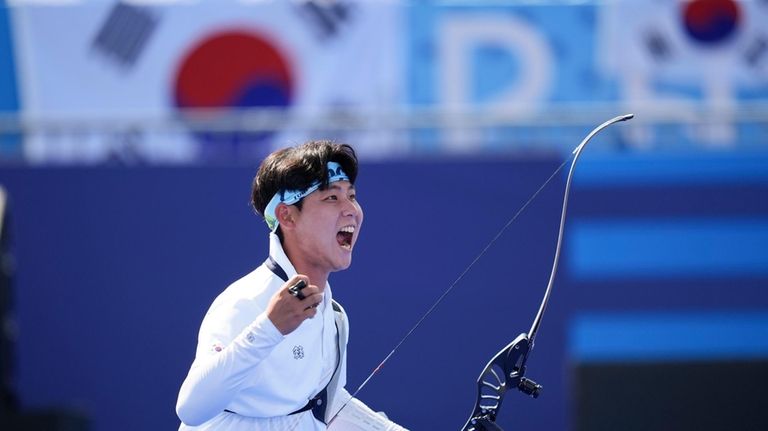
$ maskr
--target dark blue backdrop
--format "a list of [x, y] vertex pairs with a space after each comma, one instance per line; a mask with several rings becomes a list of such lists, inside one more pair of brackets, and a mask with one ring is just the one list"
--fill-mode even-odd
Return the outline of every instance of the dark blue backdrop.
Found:
[[[17, 272], [15, 287], [20, 336], [18, 346], [18, 389], [25, 407], [64, 406], [90, 414], [96, 431], [177, 428], [174, 409], [177, 390], [193, 358], [198, 326], [210, 302], [227, 284], [249, 271], [266, 257], [267, 229], [247, 205], [254, 167], [182, 167], [106, 168], [2, 168], [0, 181], [10, 192]], [[351, 270], [332, 276], [335, 295], [350, 313], [349, 390], [354, 389], [560, 163], [558, 158], [528, 158], [523, 160], [414, 162], [363, 165], [357, 188], [366, 216]], [[530, 326], [547, 282], [553, 256], [564, 176], [552, 182], [359, 395], [366, 402], [414, 430], [460, 429], [473, 406], [476, 376], [492, 354]], [[568, 331], [569, 319], [582, 312], [641, 310], [765, 310], [768, 306], [764, 272], [719, 276], [602, 278], [575, 276], [567, 242], [559, 277], [527, 371], [546, 388], [538, 401], [511, 393], [502, 409], [500, 424], [511, 429], [567, 429], [570, 415]], [[585, 181], [573, 191], [571, 221], [709, 214], [766, 218], [766, 182], [761, 178], [748, 182], [712, 180], [694, 183], [671, 180], [660, 184]]]

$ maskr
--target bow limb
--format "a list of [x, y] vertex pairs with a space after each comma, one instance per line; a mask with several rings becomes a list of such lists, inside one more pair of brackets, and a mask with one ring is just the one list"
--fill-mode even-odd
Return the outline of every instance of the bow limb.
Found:
[[633, 113], [615, 117], [603, 123], [594, 129], [572, 152], [574, 156], [568, 174], [565, 188], [555, 254], [552, 268], [543, 300], [529, 332], [529, 335], [532, 345], [534, 340], [550, 296], [554, 282], [558, 267], [567, 211], [569, 195], [576, 164], [579, 157], [589, 141], [599, 132], [609, 126], [615, 123], [628, 120], [634, 117]]
[[610, 119], [597, 127], [571, 152], [574, 156], [567, 176], [553, 265], [543, 299], [529, 332], [521, 334], [496, 354], [488, 363], [477, 379], [478, 394], [473, 412], [461, 431], [502, 431], [495, 421], [506, 391], [510, 388], [516, 388], [530, 396], [537, 398], [543, 386], [525, 377], [527, 359], [534, 346], [534, 341], [549, 300], [557, 271], [559, 262], [571, 184], [576, 162], [587, 144], [598, 132], [615, 123], [633, 118], [634, 114], [627, 114]]

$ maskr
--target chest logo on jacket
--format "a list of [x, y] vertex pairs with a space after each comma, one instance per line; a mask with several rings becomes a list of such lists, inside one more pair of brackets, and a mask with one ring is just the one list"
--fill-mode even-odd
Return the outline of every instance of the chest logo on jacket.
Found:
[[304, 357], [304, 351], [303, 346], [299, 345], [295, 345], [292, 350], [294, 359], [303, 359]]

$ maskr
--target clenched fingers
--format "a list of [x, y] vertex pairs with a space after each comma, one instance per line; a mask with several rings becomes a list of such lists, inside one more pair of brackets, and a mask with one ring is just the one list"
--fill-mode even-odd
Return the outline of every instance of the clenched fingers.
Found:
[[267, 310], [267, 315], [278, 330], [284, 335], [291, 333], [306, 319], [314, 317], [317, 312], [318, 305], [322, 302], [323, 294], [322, 290], [316, 286], [309, 284], [308, 277], [301, 275], [296, 275], [283, 285], [281, 289], [273, 296]]

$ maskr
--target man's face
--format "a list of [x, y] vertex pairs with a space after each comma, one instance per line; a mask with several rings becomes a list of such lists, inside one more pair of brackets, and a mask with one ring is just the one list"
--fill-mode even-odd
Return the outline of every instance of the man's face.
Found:
[[357, 200], [354, 186], [347, 181], [339, 181], [330, 184], [327, 189], [315, 191], [303, 199], [302, 209], [294, 211], [296, 222], [295, 226], [296, 242], [300, 255], [295, 257], [319, 270], [330, 272], [346, 269], [351, 265], [352, 252], [360, 231], [363, 220], [363, 211]]

